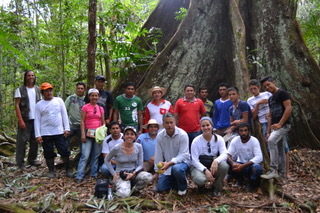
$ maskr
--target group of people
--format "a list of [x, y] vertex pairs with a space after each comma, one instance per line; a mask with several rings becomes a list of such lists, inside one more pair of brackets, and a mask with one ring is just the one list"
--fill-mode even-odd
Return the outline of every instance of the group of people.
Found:
[[[252, 191], [258, 188], [260, 177], [268, 179], [278, 177], [286, 179], [285, 153], [286, 135], [290, 128], [289, 118], [292, 110], [289, 93], [277, 87], [272, 77], [266, 77], [260, 81], [250, 80], [249, 91], [254, 95], [246, 101], [241, 101], [238, 89], [223, 83], [219, 85], [220, 98], [213, 103], [207, 99], [209, 90], [205, 87], [199, 88], [199, 98], [196, 97], [195, 87], [191, 85], [184, 86], [184, 97], [177, 100], [174, 106], [162, 97], [168, 92], [166, 88], [155, 86], [147, 91], [153, 100], [144, 107], [140, 98], [135, 95], [136, 89], [132, 81], [124, 85], [124, 93], [114, 99], [109, 91], [104, 90], [105, 78], [101, 74], [95, 77], [95, 87], [86, 91], [86, 86], [83, 82], [76, 83], [76, 93], [68, 97], [65, 102], [60, 98], [53, 96], [53, 86], [46, 82], [37, 87], [34, 71], [26, 71], [24, 77], [24, 84], [15, 90], [15, 108], [18, 119], [18, 128], [16, 158], [17, 166], [21, 169], [25, 168], [24, 158], [27, 142], [31, 143], [27, 162], [32, 166], [40, 165], [37, 159], [38, 144], [42, 144], [45, 159], [49, 170], [48, 177], [55, 177], [54, 169], [55, 147], [64, 161], [67, 177], [74, 177], [69, 164], [69, 144], [71, 137], [77, 136], [80, 143], [81, 156], [77, 167], [76, 182], [80, 183], [84, 180], [86, 167], [90, 159], [90, 177], [97, 178], [99, 172], [113, 179], [116, 187], [116, 194], [121, 197], [128, 197], [132, 190], [140, 190], [153, 181], [156, 190], [160, 192], [175, 188], [182, 197], [187, 191], [187, 175], [190, 171], [192, 180], [201, 191], [211, 186], [213, 196], [220, 196], [225, 178], [236, 178], [238, 186], [246, 183], [246, 190]], [[258, 139], [251, 135], [252, 119], [259, 119], [262, 132], [268, 143], [271, 163], [271, 169], [262, 175], [261, 163], [263, 159]], [[267, 92], [260, 92], [260, 82]], [[107, 125], [109, 134], [105, 135]]]

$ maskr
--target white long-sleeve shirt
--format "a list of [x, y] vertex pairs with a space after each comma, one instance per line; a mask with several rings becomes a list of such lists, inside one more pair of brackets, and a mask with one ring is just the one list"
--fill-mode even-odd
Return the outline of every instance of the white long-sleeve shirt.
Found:
[[248, 142], [244, 143], [242, 143], [240, 136], [236, 136], [238, 137], [233, 138], [228, 149], [228, 154], [230, 154], [231, 155], [233, 160], [238, 162], [245, 163], [249, 162], [250, 161], [253, 163], [260, 163], [263, 161], [263, 157], [258, 139], [252, 136], [250, 138]]
[[65, 105], [62, 99], [58, 97], [54, 97], [53, 99], [49, 100], [41, 100], [36, 104], [35, 113], [35, 118], [34, 122], [35, 128], [35, 137], [45, 136], [49, 136], [63, 134], [65, 130], [66, 131], [70, 131], [69, 122], [67, 112], [65, 106]]
[[[189, 143], [189, 141], [187, 133], [183, 130], [177, 127], [175, 127], [175, 131], [171, 138], [167, 133], [165, 129], [158, 133], [157, 137], [157, 141], [155, 151], [155, 161], [154, 159], [155, 167], [155, 171], [158, 171], [158, 167], [156, 165], [160, 162], [172, 162], [176, 164], [184, 162], [185, 163], [190, 164]], [[173, 167], [169, 167], [165, 172], [164, 174], [167, 175], [171, 175], [171, 168]]]
[[193, 141], [191, 147], [191, 151], [192, 165], [199, 170], [202, 171], [206, 168], [201, 162], [200, 164], [199, 157], [201, 155], [206, 155], [216, 157], [215, 160], [219, 163], [223, 161], [226, 161], [227, 157], [227, 151], [224, 140], [220, 135], [216, 135], [217, 137], [217, 141], [215, 140], [215, 136], [212, 137], [210, 143], [210, 154], [208, 151], [208, 144], [207, 140], [202, 136], [204, 135], [198, 135]]

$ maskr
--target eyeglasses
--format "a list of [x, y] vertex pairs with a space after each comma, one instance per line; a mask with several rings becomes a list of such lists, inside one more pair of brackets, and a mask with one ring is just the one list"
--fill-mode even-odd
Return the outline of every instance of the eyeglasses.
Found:
[[211, 153], [211, 148], [210, 143], [211, 142], [207, 143], [208, 148], [208, 152]]
[[93, 114], [96, 114], [97, 112], [96, 106], [95, 108], [94, 106]]

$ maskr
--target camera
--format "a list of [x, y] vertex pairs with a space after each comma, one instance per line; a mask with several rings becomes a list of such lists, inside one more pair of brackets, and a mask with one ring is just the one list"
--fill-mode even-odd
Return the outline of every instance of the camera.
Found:
[[134, 171], [132, 170], [121, 170], [119, 174], [120, 178], [124, 180], [127, 178], [127, 174], [124, 173], [131, 173]]

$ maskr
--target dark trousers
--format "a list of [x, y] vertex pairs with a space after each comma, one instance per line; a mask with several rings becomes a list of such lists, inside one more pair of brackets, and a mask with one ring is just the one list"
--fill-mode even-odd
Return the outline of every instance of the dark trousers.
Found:
[[49, 159], [53, 158], [57, 156], [55, 152], [54, 151], [54, 146], [57, 148], [58, 152], [61, 156], [62, 157], [70, 156], [70, 153], [68, 144], [65, 139], [63, 134], [59, 134], [61, 135], [43, 136], [42, 137], [43, 141], [42, 146], [43, 146], [44, 154], [45, 159]]
[[16, 146], [16, 162], [18, 166], [22, 166], [24, 164], [24, 160], [26, 152], [26, 146], [28, 141], [29, 143], [28, 163], [32, 163], [36, 160], [38, 151], [38, 144], [37, 144], [35, 139], [34, 124], [34, 120], [27, 120], [29, 121], [25, 121], [26, 127], [25, 129], [21, 129], [18, 125], [17, 139]]

